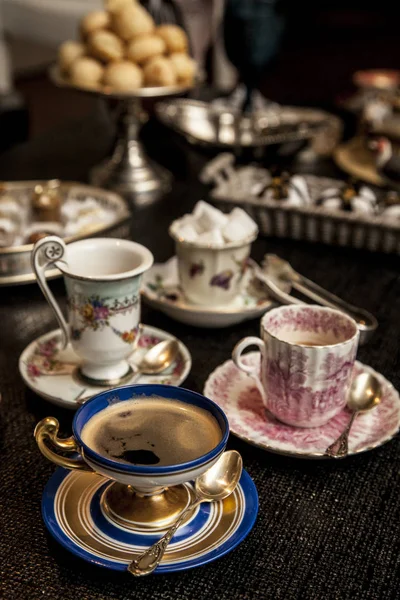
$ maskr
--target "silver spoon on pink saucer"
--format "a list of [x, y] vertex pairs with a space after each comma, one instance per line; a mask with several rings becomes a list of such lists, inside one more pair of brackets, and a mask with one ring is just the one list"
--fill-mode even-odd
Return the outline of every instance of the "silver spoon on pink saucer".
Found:
[[369, 373], [365, 372], [358, 375], [354, 378], [349, 391], [347, 407], [353, 411], [348, 424], [343, 432], [325, 451], [325, 455], [334, 458], [340, 458], [345, 457], [348, 453], [348, 439], [351, 428], [355, 419], [360, 412], [364, 412], [373, 409], [380, 403], [382, 396], [382, 387], [380, 382], [377, 377]]

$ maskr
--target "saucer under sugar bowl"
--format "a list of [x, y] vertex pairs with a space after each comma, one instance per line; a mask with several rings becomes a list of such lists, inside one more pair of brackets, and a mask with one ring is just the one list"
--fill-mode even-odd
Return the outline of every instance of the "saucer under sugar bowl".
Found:
[[257, 238], [258, 232], [257, 224], [241, 209], [235, 209], [228, 215], [200, 200], [195, 207], [193, 213], [175, 221], [170, 226], [169, 233], [175, 241], [180, 285], [185, 296], [189, 302], [195, 305], [212, 306], [230, 306], [240, 294], [243, 287], [243, 280], [250, 254], [252, 242]]
[[[229, 424], [223, 411], [212, 401], [197, 393], [170, 385], [146, 384], [119, 387], [96, 395], [86, 402], [77, 412], [73, 421], [73, 435], [67, 439], [58, 438], [59, 423], [54, 417], [48, 417], [39, 422], [35, 430], [35, 439], [44, 456], [58, 465], [71, 470], [91, 471], [110, 480], [100, 499], [100, 509], [106, 519], [123, 528], [134, 530], [138, 527], [142, 529], [160, 530], [172, 523], [193, 498], [193, 491], [188, 482], [193, 481], [216, 462], [225, 449], [229, 433]], [[165, 464], [157, 455], [163, 452], [162, 426], [149, 434], [149, 423], [166, 423], [165, 429], [171, 421], [173, 410], [177, 411], [179, 426], [171, 439], [171, 446], [165, 446], [167, 454], [181, 452], [182, 461]], [[206, 453], [197, 447], [196, 436], [203, 434], [192, 432], [211, 425], [215, 434], [213, 438], [210, 434]], [[115, 444], [121, 443], [123, 448], [130, 447], [131, 441], [125, 442], [126, 427], [134, 427], [136, 432], [130, 431], [130, 440], [137, 439], [136, 446], [141, 450], [126, 450], [115, 459]], [[109, 439], [99, 442], [90, 432], [98, 429]], [[71, 456], [61, 456], [58, 452], [75, 454]], [[159, 421], [155, 416], [159, 412]]]

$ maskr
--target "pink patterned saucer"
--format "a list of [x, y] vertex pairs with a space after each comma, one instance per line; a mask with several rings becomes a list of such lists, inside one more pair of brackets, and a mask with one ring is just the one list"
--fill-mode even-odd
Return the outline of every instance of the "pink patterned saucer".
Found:
[[[212, 372], [206, 382], [203, 394], [215, 401], [225, 412], [229, 421], [231, 432], [247, 442], [272, 452], [302, 458], [327, 458], [324, 454], [325, 449], [338, 437], [348, 423], [350, 412], [345, 408], [324, 426], [313, 428], [298, 428], [283, 424], [267, 414], [259, 392], [252, 378], [241, 372], [230, 359]], [[380, 446], [393, 438], [400, 428], [400, 399], [399, 394], [388, 380], [368, 366], [357, 361], [355, 365], [356, 373], [367, 371], [379, 378], [383, 389], [382, 401], [374, 410], [358, 415], [351, 430], [349, 438], [349, 455], [361, 453]], [[250, 365], [258, 366], [261, 353], [253, 352], [245, 355], [245, 361]]]

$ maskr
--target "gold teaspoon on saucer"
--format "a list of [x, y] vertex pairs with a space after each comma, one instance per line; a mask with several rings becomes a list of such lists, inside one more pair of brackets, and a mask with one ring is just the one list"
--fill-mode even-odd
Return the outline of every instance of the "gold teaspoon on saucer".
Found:
[[325, 454], [330, 457], [337, 458], [345, 457], [348, 453], [348, 439], [351, 427], [355, 419], [359, 412], [370, 410], [377, 406], [380, 402], [382, 397], [382, 387], [380, 382], [374, 375], [365, 372], [355, 377], [351, 385], [347, 405], [353, 412], [348, 424], [342, 434], [326, 449]]
[[160, 342], [148, 350], [137, 365], [138, 372], [133, 380], [130, 381], [130, 384], [135, 382], [142, 374], [147, 375], [155, 375], [160, 373], [167, 369], [177, 358], [179, 351], [179, 343], [174, 339], [170, 340], [165, 340]]
[[[135, 383], [142, 375], [154, 375], [162, 373], [165, 370], [175, 361], [179, 353], [179, 343], [174, 339], [165, 340], [158, 343], [147, 351], [141, 359], [139, 363], [136, 364], [137, 372], [129, 382], [129, 384]], [[91, 397], [82, 397], [86, 390], [84, 388], [75, 399], [78, 404], [83, 404]]]
[[241, 455], [236, 451], [226, 451], [213, 466], [196, 479], [195, 484], [195, 498], [181, 514], [177, 520], [167, 531], [161, 539], [132, 561], [128, 567], [128, 571], [135, 576], [140, 576], [147, 575], [153, 572], [161, 562], [167, 547], [173, 536], [184, 520], [188, 513], [192, 512], [197, 506], [203, 502], [211, 502], [223, 500], [229, 496], [235, 489], [240, 479], [243, 467]]

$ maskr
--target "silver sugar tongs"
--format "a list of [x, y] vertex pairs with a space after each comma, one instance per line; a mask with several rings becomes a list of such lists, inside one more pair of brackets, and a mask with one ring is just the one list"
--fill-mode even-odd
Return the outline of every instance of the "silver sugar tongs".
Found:
[[306, 304], [305, 302], [283, 291], [277, 284], [277, 280], [283, 281], [290, 284], [297, 291], [319, 304], [332, 308], [338, 309], [352, 317], [357, 323], [360, 333], [360, 344], [365, 343], [376, 329], [378, 326], [378, 321], [372, 314], [365, 310], [357, 307], [343, 300], [302, 275], [295, 271], [288, 262], [273, 254], [266, 254], [261, 267], [256, 262], [252, 261], [254, 272], [257, 278], [265, 285], [273, 299], [283, 304]]

